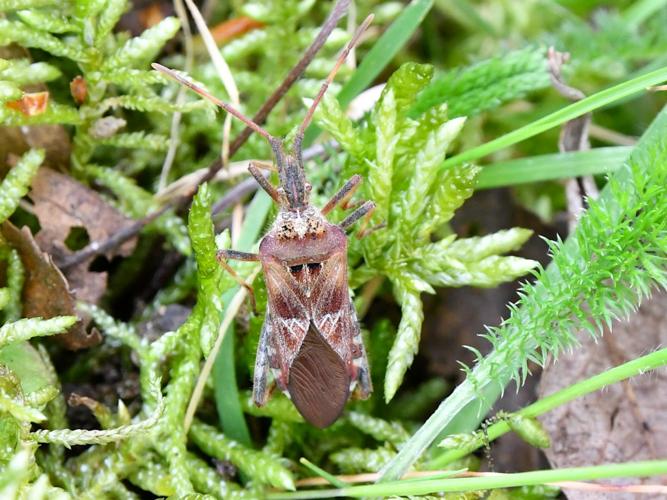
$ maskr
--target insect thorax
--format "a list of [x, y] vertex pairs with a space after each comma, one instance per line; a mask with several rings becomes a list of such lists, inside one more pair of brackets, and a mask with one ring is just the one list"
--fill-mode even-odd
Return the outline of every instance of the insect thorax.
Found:
[[328, 223], [321, 214], [318, 209], [312, 206], [306, 206], [305, 208], [297, 209], [280, 210], [271, 230], [278, 239], [285, 240], [303, 239], [305, 238], [312, 239], [320, 237], [324, 234]]

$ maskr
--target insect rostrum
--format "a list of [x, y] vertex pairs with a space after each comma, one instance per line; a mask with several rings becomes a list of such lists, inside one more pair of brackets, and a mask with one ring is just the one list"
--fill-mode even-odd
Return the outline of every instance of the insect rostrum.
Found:
[[266, 403], [270, 395], [269, 372], [273, 376], [276, 386], [288, 396], [305, 419], [317, 427], [325, 427], [333, 423], [341, 414], [350, 395], [365, 400], [372, 390], [369, 368], [354, 307], [349, 296], [347, 273], [347, 238], [345, 230], [361, 218], [370, 216], [375, 204], [368, 201], [359, 206], [338, 225], [328, 221], [325, 216], [338, 205], [345, 206], [362, 179], [355, 174], [321, 210], [309, 204], [311, 185], [305, 181], [301, 143], [314, 111], [347, 55], [372, 20], [369, 15], [339, 57], [298, 129], [292, 149], [286, 150], [284, 144], [239, 112], [173, 71], [156, 64], [154, 68], [168, 75], [220, 106], [267, 139], [271, 145], [276, 161], [280, 184], [277, 188], [269, 183], [253, 163], [248, 170], [279, 207], [279, 212], [271, 228], [261, 241], [258, 254], [226, 250], [220, 251], [218, 257], [222, 265], [240, 280], [226, 263], [227, 259], [261, 261], [268, 294], [268, 303], [255, 363], [253, 399], [260, 406]]

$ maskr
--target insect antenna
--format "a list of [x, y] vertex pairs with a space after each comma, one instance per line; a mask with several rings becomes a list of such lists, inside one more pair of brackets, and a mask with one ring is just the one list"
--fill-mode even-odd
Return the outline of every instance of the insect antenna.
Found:
[[207, 99], [227, 112], [241, 121], [254, 131], [264, 137], [271, 144], [273, 151], [280, 150], [281, 140], [273, 136], [262, 127], [233, 107], [229, 104], [219, 99], [203, 88], [179, 74], [175, 71], [160, 64], [156, 63], [151, 63], [153, 68], [192, 90], [201, 96]]
[[335, 77], [335, 76], [352, 49], [357, 45], [361, 36], [372, 22], [374, 15], [370, 14], [359, 27], [350, 41], [339, 56], [333, 68], [322, 85], [318, 93], [315, 97], [307, 113], [296, 134], [294, 141], [294, 149], [298, 158], [301, 159], [302, 143], [305, 132], [312, 120], [315, 111], [325, 93]]

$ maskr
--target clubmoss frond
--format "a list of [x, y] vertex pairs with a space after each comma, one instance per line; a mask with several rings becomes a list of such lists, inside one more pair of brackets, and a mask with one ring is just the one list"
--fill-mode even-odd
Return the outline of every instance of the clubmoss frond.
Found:
[[54, 335], [63, 333], [78, 321], [77, 316], [62, 316], [49, 319], [33, 318], [24, 318], [11, 323], [7, 323], [0, 327], [0, 347], [27, 340], [34, 337]]
[[[140, 36], [133, 38], [128, 41], [103, 63], [102, 70], [107, 70], [126, 67], [135, 67], [146, 64], [154, 59], [165, 43], [174, 36], [180, 27], [180, 23], [176, 17], [166, 17], [154, 26], [143, 32]], [[109, 20], [117, 16], [118, 12], [115, 8]]]
[[[624, 168], [626, 183], [622, 184], [615, 178], [611, 179], [607, 188], [609, 195], [597, 201], [593, 200], [585, 216], [581, 218], [576, 232], [567, 244], [572, 250], [566, 252], [563, 244], [552, 242], [553, 259], [550, 270], [537, 272], [538, 285], [523, 285], [519, 303], [513, 308], [510, 317], [499, 327], [490, 329], [486, 337], [495, 351], [487, 359], [478, 358], [478, 362], [489, 366], [491, 379], [501, 380], [514, 379], [521, 383], [527, 374], [527, 358], [542, 364], [546, 355], [557, 356], [562, 350], [576, 345], [575, 330], [582, 329], [595, 336], [601, 335], [603, 325], [631, 313], [653, 287], [667, 287], [665, 237], [667, 230], [667, 151], [662, 144], [653, 143], [643, 151], [633, 154]], [[626, 250], [633, 249], [630, 256]], [[650, 204], [651, 210], [644, 209]]]
[[19, 85], [33, 84], [45, 82], [57, 79], [62, 75], [61, 71], [53, 65], [42, 62], [31, 63], [29, 60], [21, 59], [8, 61], [8, 66], [0, 71], [0, 80], [4, 80]]
[[348, 417], [349, 421], [359, 430], [371, 436], [378, 441], [383, 442], [385, 441], [397, 447], [408, 439], [410, 435], [400, 422], [393, 422], [371, 416], [358, 412], [349, 412]]
[[229, 460], [237, 466], [239, 470], [251, 477], [256, 481], [276, 487], [291, 490], [295, 489], [292, 474], [277, 460], [271, 456], [262, 452], [254, 451], [246, 448], [239, 443], [232, 441], [216, 431], [212, 426], [199, 422], [193, 422], [190, 432], [190, 436], [196, 445], [209, 455], [222, 460]]
[[532, 91], [548, 87], [550, 82], [546, 58], [544, 48], [528, 47], [480, 62], [469, 67], [449, 71], [434, 79], [420, 94], [410, 110], [410, 117], [416, 117], [433, 107], [444, 102], [448, 103], [450, 117], [472, 116], [499, 106], [504, 103], [520, 98]]
[[88, 303], [79, 302], [76, 307], [91, 317], [99, 328], [103, 331], [105, 338], [111, 338], [131, 348], [134, 352], [141, 353], [145, 349], [144, 345], [134, 328], [127, 324], [116, 320], [99, 307]]
[[16, 165], [9, 172], [2, 181], [0, 185], [0, 222], [4, 221], [11, 216], [16, 209], [22, 197], [26, 195], [28, 191], [33, 178], [44, 159], [44, 151], [40, 149], [32, 149], [24, 154]]
[[100, 139], [98, 144], [103, 145], [113, 146], [121, 148], [129, 148], [159, 151], [166, 151], [168, 147], [168, 137], [158, 134], [149, 134], [142, 132], [135, 132], [131, 133], [120, 133], [108, 138]]
[[[389, 277], [394, 286], [394, 291], [402, 310], [402, 319], [389, 355], [385, 377], [385, 397], [388, 402], [397, 390], [418, 349], [423, 314], [420, 292], [434, 292], [433, 286], [491, 286], [524, 275], [536, 266], [535, 261], [499, 255], [517, 247], [528, 233], [517, 229], [511, 232], [514, 244], [501, 244], [507, 234], [491, 235], [461, 243], [451, 255], [448, 250], [456, 239], [453, 235], [443, 238], [437, 236], [450, 232], [446, 225], [456, 210], [472, 193], [480, 169], [472, 165], [463, 165], [442, 171], [441, 166], [450, 145], [454, 142], [465, 122], [464, 118], [448, 119], [448, 109], [456, 102], [456, 94], [446, 103], [437, 103], [425, 113], [412, 119], [408, 112], [415, 103], [415, 96], [428, 85], [433, 72], [430, 66], [409, 63], [404, 65], [392, 75], [367, 121], [355, 128], [331, 100], [315, 114], [319, 124], [333, 129], [333, 136], [342, 139], [341, 146], [349, 148], [345, 174], [359, 173], [369, 178], [361, 188], [363, 197], [376, 202], [374, 221], [386, 225], [358, 242], [351, 240], [351, 262], [358, 262], [363, 254], [364, 263], [352, 273], [351, 284], [356, 287], [377, 276]], [[477, 253], [469, 252], [470, 260], [459, 259], [460, 247], [479, 247]], [[359, 145], [351, 137], [363, 138], [363, 148], [359, 152]]]
[[385, 378], [385, 401], [391, 401], [403, 379], [404, 374], [411, 365], [418, 349], [422, 323], [424, 318], [423, 313], [423, 307], [420, 297], [420, 291], [416, 289], [406, 280], [394, 280], [394, 287], [395, 293], [401, 306], [402, 315], [395, 341], [389, 353]]
[[160, 387], [160, 380], [155, 382], [153, 390], [157, 401], [157, 405], [152, 415], [145, 419], [134, 423], [118, 427], [114, 429], [100, 430], [72, 430], [68, 429], [60, 430], [38, 430], [30, 433], [29, 437], [36, 442], [43, 443], [59, 444], [69, 448], [74, 445], [80, 445], [95, 444], [102, 445], [110, 443], [116, 443], [138, 435], [143, 435], [154, 432], [163, 415], [165, 409], [165, 405]]
[[330, 459], [343, 473], [350, 474], [375, 471], [379, 470], [396, 455], [395, 451], [387, 447], [382, 447], [375, 449], [347, 448], [336, 452], [330, 455]]

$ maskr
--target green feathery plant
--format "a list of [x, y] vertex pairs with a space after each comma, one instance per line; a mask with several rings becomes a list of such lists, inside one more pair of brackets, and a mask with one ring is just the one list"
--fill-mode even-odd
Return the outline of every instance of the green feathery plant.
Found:
[[477, 361], [474, 369], [465, 368], [467, 377], [402, 449], [398, 456], [385, 467], [383, 477], [390, 480], [399, 477], [441, 433], [450, 431], [457, 424], [469, 429], [490, 406], [511, 380], [521, 384], [529, 374], [528, 363], [533, 362], [543, 367], [549, 357], [556, 357], [563, 350], [576, 345], [575, 331], [582, 329], [594, 336], [600, 335], [604, 327], [610, 327], [612, 320], [627, 317], [655, 287], [667, 287], [666, 253], [667, 245], [667, 151], [663, 141], [667, 127], [667, 108], [660, 114], [622, 168], [612, 177], [599, 199], [592, 201], [586, 213], [580, 220], [575, 232], [564, 244], [559, 241], [550, 243], [552, 262], [547, 269], [537, 271], [535, 285], [523, 285], [518, 303], [510, 305], [510, 316], [498, 327], [490, 328], [484, 336], [492, 345], [493, 351], [485, 357], [476, 351]]
[[[16, 250], [0, 240], [3, 282], [0, 297], [0, 498], [135, 498], [137, 489], [158, 496], [205, 496], [227, 498], [406, 495], [528, 485], [559, 480], [664, 473], [664, 462], [536, 472], [499, 478], [448, 479], [458, 468], [475, 466], [471, 452], [512, 428], [538, 447], [548, 443], [533, 417], [586, 392], [666, 363], [662, 350], [554, 394], [516, 413], [495, 416], [485, 436], [475, 428], [509, 380], [524, 381], [529, 361], [542, 363], [576, 341], [572, 333], [581, 326], [597, 336], [601, 326], [631, 310], [653, 285], [665, 285], [667, 155], [661, 142], [667, 123], [664, 111], [625, 165], [618, 166], [630, 148], [544, 156], [500, 163], [486, 171], [468, 163], [665, 80], [666, 69], [647, 72], [478, 147], [467, 148], [484, 119], [466, 120], [549, 85], [544, 49], [531, 46], [433, 76], [432, 66], [407, 63], [393, 73], [374, 108], [357, 124], [346, 117], [342, 107], [373, 82], [421, 24], [435, 2], [414, 0], [408, 5], [356, 1], [359, 13], [374, 10], [383, 23], [398, 16], [354, 71], [344, 66], [339, 77], [346, 85], [335, 84], [317, 114], [317, 121], [344, 149], [328, 166], [309, 170], [316, 200], [353, 173], [365, 176], [360, 196], [377, 202], [376, 214], [367, 229], [384, 224], [361, 240], [350, 239], [351, 284], [360, 290], [358, 305], [362, 315], [384, 280], [390, 284], [403, 313], [398, 329], [381, 317], [366, 334], [373, 381], [383, 387], [388, 406], [377, 400], [350, 403], [349, 411], [328, 430], [307, 427], [286, 397], [277, 393], [263, 409], [253, 406], [247, 386], [263, 317], [240, 313], [234, 326], [221, 332], [222, 319], [230, 315], [238, 286], [216, 263], [216, 249], [230, 246], [229, 232], [215, 238], [211, 216], [212, 188], [202, 186], [192, 205], [187, 223], [171, 212], [155, 220], [148, 229], [161, 234], [186, 258], [185, 263], [138, 317], [125, 324], [91, 303], [78, 306], [104, 332], [105, 346], [140, 372], [140, 406], [109, 408], [103, 403], [80, 397], [100, 425], [96, 430], [69, 429], [60, 380], [39, 337], [62, 333], [76, 321], [75, 317], [20, 318], [25, 271]], [[164, 113], [185, 112], [173, 178], [215, 159], [222, 129], [206, 105], [194, 100], [182, 103], [148, 66], [180, 26], [176, 18], [166, 18], [134, 39], [113, 29], [130, 4], [125, 1], [0, 0], [0, 42], [36, 49], [30, 58], [0, 59], [0, 118], [5, 125], [64, 124], [73, 139], [70, 154], [72, 175], [103, 188], [123, 212], [138, 219], [160, 207], [153, 193], [170, 127]], [[550, 245], [555, 262], [546, 270], [535, 271], [533, 261], [503, 255], [519, 248], [532, 233], [519, 227], [480, 237], [457, 239], [447, 224], [475, 188], [617, 170], [599, 202], [594, 202], [572, 239]], [[444, 286], [494, 286], [533, 271], [538, 284], [525, 286], [507, 321], [486, 334], [494, 351], [466, 370], [467, 378], [421, 428], [418, 421], [447, 391], [446, 383], [435, 379], [395, 395], [417, 351], [424, 312], [420, 294]], [[220, 48], [244, 97], [243, 110], [256, 110], [277, 82], [315, 36], [319, 7], [311, 0], [245, 2], [234, 13], [248, 15], [263, 24]], [[604, 78], [617, 78], [635, 69], [638, 60], [657, 57], [664, 44], [660, 15], [646, 1], [644, 7], [598, 14], [599, 30], [569, 18], [554, 38], [591, 57], [573, 66], [578, 79], [590, 71]], [[339, 28], [266, 126], [276, 135], [286, 134], [299, 121], [301, 96], [312, 95], [348, 35]], [[0, 185], [0, 223], [13, 215], [45, 157], [43, 150], [29, 150], [11, 167]], [[351, 488], [313, 463], [346, 473], [383, 470], [384, 478], [396, 478], [409, 467], [453, 469], [434, 478]], [[141, 333], [139, 324], [167, 304], [194, 304], [184, 324], [152, 341]], [[271, 208], [267, 195], [259, 192], [247, 208], [236, 249], [252, 250]], [[294, 490], [300, 462], [341, 489], [270, 493], [268, 489]], [[203, 362], [223, 342], [194, 419], [188, 412]], [[191, 74], [224, 99], [225, 93], [211, 64], [198, 64]], [[37, 97], [24, 89], [50, 83], [45, 110], [21, 111], [20, 103]], [[242, 152], [247, 157], [267, 157], [268, 148], [254, 136]], [[222, 477], [212, 464], [213, 459], [230, 462], [240, 473], [234, 479]], [[254, 442], [246, 419], [267, 428], [266, 440]], [[266, 292], [260, 279], [254, 285], [259, 311], [266, 305]], [[248, 277], [256, 264], [233, 264], [241, 276]], [[604, 53], [622, 59], [621, 66], [600, 64]], [[65, 455], [65, 447], [87, 445], [81, 454]], [[484, 36], [500, 37], [501, 30], [489, 23]], [[425, 448], [441, 436], [447, 448]], [[182, 57], [172, 54], [167, 64], [181, 66]], [[126, 265], [141, 266], [141, 250]], [[464, 152], [445, 159], [454, 148]], [[63, 91], [72, 81], [72, 94]]]
[[435, 105], [417, 118], [411, 118], [408, 112], [414, 105], [414, 97], [429, 84], [433, 71], [431, 66], [406, 63], [393, 74], [368, 119], [362, 126], [355, 126], [345, 115], [333, 97], [326, 97], [316, 116], [318, 123], [334, 137], [349, 155], [343, 171], [346, 176], [355, 173], [364, 175], [363, 196], [376, 202], [375, 220], [383, 224], [382, 228], [351, 244], [351, 263], [359, 263], [352, 274], [352, 286], [359, 286], [378, 276], [389, 278], [402, 309], [402, 317], [389, 358], [384, 383], [386, 402], [393, 398], [417, 352], [423, 318], [421, 292], [434, 293], [434, 286], [473, 286], [489, 287], [524, 275], [536, 266], [536, 262], [518, 257], [501, 257], [502, 254], [518, 249], [531, 235], [531, 231], [517, 228], [477, 238], [457, 239], [446, 226], [455, 211], [472, 193], [480, 169], [473, 165], [461, 165], [437, 175], [450, 144], [455, 140], [465, 122], [465, 118], [448, 119], [448, 104]]
[[[137, 186], [117, 169], [100, 166], [97, 162], [119, 161], [131, 150], [162, 152], [167, 150], [168, 136], [133, 129], [132, 112], [167, 114], [175, 111], [186, 112], [206, 106], [201, 100], [180, 105], [172, 104], [166, 95], [159, 95], [153, 87], [163, 79], [149, 68], [149, 64], [181, 27], [177, 18], [167, 17], [135, 38], [112, 31], [129, 5], [128, 0], [114, 0], [107, 2], [14, 2], [0, 7], [9, 11], [6, 17], [0, 20], [0, 45], [15, 43], [27, 48], [40, 49], [53, 57], [49, 62], [32, 63], [26, 59], [2, 60], [0, 66], [0, 121], [12, 126], [46, 124], [70, 125], [74, 129], [70, 156], [72, 172], [78, 177], [107, 185], [118, 199], [120, 206], [129, 216], [138, 217], [157, 207], [150, 193]], [[29, 96], [21, 91], [21, 86], [46, 82], [60, 83], [61, 87], [72, 86], [71, 95], [49, 92], [46, 109], [30, 115], [6, 105], [7, 101]], [[163, 233], [180, 252], [189, 253], [185, 229], [180, 218], [165, 213], [148, 228]], [[69, 74], [65, 75], [59, 66], [65, 66]], [[121, 184], [124, 189], [113, 189]]]

